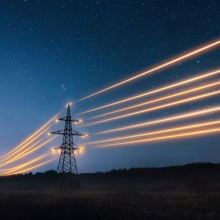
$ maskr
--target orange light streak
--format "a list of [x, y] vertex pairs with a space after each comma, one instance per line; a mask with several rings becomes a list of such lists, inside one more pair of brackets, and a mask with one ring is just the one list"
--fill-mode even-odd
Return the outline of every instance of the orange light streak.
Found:
[[[32, 147], [31, 149], [28, 149], [17, 157], [16, 160], [21, 159], [27, 156], [28, 156], [33, 153], [42, 148], [47, 144], [53, 141], [56, 137], [55, 135], [54, 137], [53, 137], [42, 143], [36, 147]], [[35, 146], [37, 145], [36, 143]]]
[[176, 120], [192, 118], [192, 117], [196, 117], [213, 113], [220, 111], [220, 106], [216, 106], [218, 107], [214, 107], [201, 110], [197, 111], [193, 111], [188, 113], [175, 115], [170, 117], [167, 117], [155, 120], [143, 122], [143, 123], [134, 124], [122, 127], [120, 127], [113, 129], [108, 130], [96, 133], [96, 135], [112, 133], [127, 130], [131, 130], [129, 129], [144, 127], [150, 125], [154, 125], [162, 123], [171, 122]]
[[52, 137], [46, 141], [42, 143], [36, 147], [35, 147], [31, 149], [29, 149], [18, 157], [17, 156], [16, 160], [21, 159], [27, 156], [28, 156], [33, 153], [42, 148], [47, 144], [48, 144], [53, 141], [56, 137], [57, 136], [54, 136]]
[[130, 110], [139, 107], [148, 105], [153, 103], [162, 101], [176, 97], [184, 95], [198, 91], [214, 87], [215, 86], [220, 85], [220, 81], [212, 83], [206, 85], [198, 86], [194, 87], [194, 88], [177, 93], [176, 93], [169, 95], [168, 95], [155, 99], [145, 102], [129, 106], [125, 107], [126, 108], [121, 108], [117, 110], [108, 112], [107, 113], [101, 114], [97, 116], [91, 117], [86, 120], [89, 120], [94, 119], [110, 115], [121, 112], [128, 110]]
[[2, 173], [3, 175], [11, 173], [15, 173], [14, 172], [26, 167], [30, 165], [32, 165], [37, 162], [49, 156], [48, 152], [47, 154], [44, 154], [37, 157], [33, 159], [23, 163], [19, 165], [17, 165], [8, 169], [6, 172]]
[[[40, 142], [44, 139], [46, 138], [44, 136], [43, 138], [39, 139], [41, 140], [35, 141], [35, 139], [34, 139], [28, 143], [27, 143], [19, 148], [15, 151], [10, 154], [9, 154], [2, 159], [1, 162], [3, 162], [8, 161], [6, 162], [12, 161], [16, 158], [17, 158], [29, 149], [30, 149], [30, 146], [28, 145], [34, 146]], [[0, 166], [1, 168], [1, 163]]]
[[21, 159], [25, 156], [29, 155], [30, 154], [26, 154], [34, 149], [38, 150], [37, 149], [36, 146], [37, 146], [48, 137], [44, 137], [42, 138], [36, 142], [33, 143], [24, 150], [18, 154], [14, 157], [12, 158], [17, 160], [20, 159]]
[[98, 141], [88, 142], [89, 143], [84, 143], [85, 146], [96, 144], [108, 142], [112, 142], [120, 140], [124, 140], [132, 138], [136, 138], [140, 137], [153, 135], [157, 134], [161, 134], [171, 132], [185, 130], [189, 129], [202, 127], [206, 126], [217, 125], [215, 124], [220, 124], [220, 120], [217, 121], [207, 122], [198, 123], [194, 123], [189, 125], [178, 127], [173, 127], [169, 129], [164, 129], [157, 131], [146, 132], [133, 135], [128, 135], [115, 138], [111, 138]]
[[124, 103], [141, 98], [146, 96], [151, 95], [164, 91], [178, 87], [186, 84], [201, 80], [215, 75], [220, 73], [220, 69], [215, 70], [210, 72], [203, 73], [198, 76], [179, 81], [177, 83], [173, 83], [166, 86], [160, 87], [157, 89], [151, 90], [143, 93], [137, 94], [139, 95], [132, 96], [128, 98], [122, 99], [108, 104], [104, 105], [79, 113], [79, 115], [81, 115], [99, 110], [114, 106], [120, 104]]
[[218, 90], [216, 91], [195, 96], [181, 100], [173, 102], [166, 104], [161, 105], [154, 107], [129, 113], [117, 116], [106, 119], [105, 119], [98, 121], [86, 124], [84, 125], [86, 126], [90, 126], [107, 122], [112, 121], [119, 119], [127, 118], [128, 117], [145, 113], [161, 109], [174, 106], [181, 104], [187, 103], [198, 100], [209, 97], [220, 94], [220, 90]]
[[[0, 167], [2, 167], [6, 165], [10, 164], [19, 160], [25, 157], [38, 150], [45, 146], [47, 144], [54, 140], [57, 137], [55, 136], [52, 137], [38, 146], [36, 147], [32, 147], [31, 149], [26, 149], [26, 151], [21, 153], [15, 157], [1, 164], [0, 163]], [[35, 146], [37, 144], [33, 145]]]
[[[30, 151], [30, 147], [26, 147], [28, 148], [21, 152], [19, 151], [21, 150], [17, 150], [17, 154], [18, 153], [17, 155], [15, 151], [11, 157], [10, 155], [1, 162], [0, 167], [10, 164], [19, 160], [22, 159], [27, 151]], [[35, 147], [38, 144], [46, 138], [41, 138], [40, 140], [34, 143], [33, 144], [32, 146], [31, 144], [31, 149]], [[16, 155], [14, 155], [15, 153]]]
[[15, 155], [22, 151], [23, 150], [31, 144], [38, 138], [45, 133], [45, 131], [49, 128], [47, 128], [41, 132], [37, 135], [31, 138], [29, 141], [24, 144], [20, 144], [16, 147], [10, 151], [6, 154], [2, 156], [1, 161], [5, 161], [11, 158]]
[[54, 123], [54, 121], [58, 116], [61, 113], [58, 113], [47, 122], [38, 129], [31, 135], [23, 141], [17, 146], [7, 153], [1, 157], [1, 160], [5, 160], [8, 159], [9, 154], [10, 156], [10, 157], [17, 153], [18, 149], [19, 151], [23, 149], [28, 145], [34, 140], [40, 136], [40, 135], [44, 134], [45, 130], [49, 128], [50, 126], [50, 124]]
[[206, 134], [218, 133], [220, 132], [220, 128], [219, 127], [217, 128], [210, 129], [195, 131], [196, 132], [180, 133], [173, 135], [159, 137], [144, 139], [136, 140], [132, 141], [122, 142], [110, 144], [103, 145], [95, 147], [96, 148], [110, 147], [117, 146], [128, 145], [144, 143], [154, 142], [156, 141], [169, 140], [186, 137], [193, 137], [200, 136]]
[[33, 171], [33, 170], [43, 166], [50, 163], [56, 159], [51, 159], [46, 161], [33, 166], [22, 170], [20, 170], [16, 172], [5, 175], [3, 176], [7, 176], [14, 175], [24, 173], [29, 171]]
[[198, 55], [208, 50], [213, 49], [218, 46], [220, 45], [220, 41], [218, 38], [218, 40], [199, 47], [195, 49], [189, 51], [176, 57], [172, 58], [172, 59], [161, 63], [145, 71], [128, 78], [112, 85], [108, 87], [93, 93], [92, 94], [80, 99], [79, 101], [81, 101], [97, 95], [103, 93], [112, 89], [120, 86], [129, 82], [133, 81], [137, 79], [145, 76], [149, 74], [160, 70], [177, 63], [185, 60], [196, 55]]

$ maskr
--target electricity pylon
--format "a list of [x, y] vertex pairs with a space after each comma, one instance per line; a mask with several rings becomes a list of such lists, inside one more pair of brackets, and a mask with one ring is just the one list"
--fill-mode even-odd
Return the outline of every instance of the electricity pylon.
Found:
[[84, 136], [86, 135], [73, 130], [72, 127], [72, 122], [79, 123], [80, 121], [81, 120], [76, 120], [71, 118], [71, 113], [70, 108], [71, 104], [67, 104], [67, 112], [66, 117], [59, 118], [58, 120], [63, 121], [65, 121], [65, 125], [64, 130], [60, 130], [53, 132], [50, 133], [52, 134], [56, 134], [63, 135], [62, 145], [57, 149], [60, 149], [60, 155], [57, 170], [58, 173], [67, 174], [78, 174], [77, 164], [76, 161], [75, 152], [77, 149], [74, 144], [73, 137], [74, 136]]

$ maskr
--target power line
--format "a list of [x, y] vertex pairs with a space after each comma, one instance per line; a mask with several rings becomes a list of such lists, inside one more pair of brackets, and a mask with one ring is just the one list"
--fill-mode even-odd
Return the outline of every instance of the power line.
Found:
[[81, 101], [92, 97], [108, 91], [113, 89], [114, 88], [121, 86], [127, 83], [143, 77], [149, 74], [160, 70], [170, 66], [179, 62], [183, 61], [192, 57], [196, 55], [198, 55], [211, 49], [213, 49], [218, 46], [219, 46], [220, 42], [219, 38], [218, 40], [215, 41], [198, 47], [180, 55], [169, 60], [161, 63], [145, 71], [135, 75], [131, 77], [114, 84], [101, 90], [100, 90], [80, 99], [79, 101]]
[[144, 92], [130, 97], [113, 102], [112, 102], [108, 104], [102, 105], [98, 107], [79, 113], [79, 115], [87, 114], [88, 113], [103, 109], [107, 108], [124, 103], [141, 98], [151, 95], [171, 89], [188, 84], [194, 82], [199, 81], [206, 78], [216, 75], [220, 73], [220, 69], [216, 69], [218, 70], [215, 70], [199, 74], [198, 76], [191, 77], [184, 80], [179, 81], [175, 83], [173, 83], [160, 87], [159, 88]]

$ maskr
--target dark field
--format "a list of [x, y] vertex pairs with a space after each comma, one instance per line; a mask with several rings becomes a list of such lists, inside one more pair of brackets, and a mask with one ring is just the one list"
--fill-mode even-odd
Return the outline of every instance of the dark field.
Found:
[[157, 194], [153, 193], [135, 192], [131, 192], [85, 191], [78, 191], [80, 192], [68, 193], [62, 193], [52, 192], [48, 193], [36, 192], [1, 192], [0, 207], [1, 219], [54, 219], [58, 218], [62, 219], [65, 217], [71, 219], [153, 219], [220, 219], [220, 195], [196, 195], [184, 193], [161, 193]]
[[171, 220], [186, 219], [198, 220], [205, 219], [220, 219], [220, 164], [194, 164], [181, 167], [159, 168], [152, 168], [111, 171], [107, 173], [85, 174], [80, 174], [81, 189], [73, 187], [70, 189], [60, 187], [59, 175], [54, 172], [49, 172], [42, 174], [28, 175], [5, 178], [0, 178], [0, 219], [19, 219], [23, 220], [28, 219], [101, 219], [135, 219], [167, 219]]

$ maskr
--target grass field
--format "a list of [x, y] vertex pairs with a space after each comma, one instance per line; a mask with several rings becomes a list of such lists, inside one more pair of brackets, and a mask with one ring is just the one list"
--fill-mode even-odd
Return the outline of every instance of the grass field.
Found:
[[136, 219], [167, 219], [171, 220], [184, 219], [188, 220], [189, 219], [195, 220], [204, 219], [220, 219], [220, 194], [213, 193], [205, 194], [198, 194], [186, 192], [169, 192], [153, 193], [141, 191], [115, 191], [80, 190], [73, 192], [32, 192], [28, 191], [12, 192], [0, 192], [0, 213], [1, 219], [56, 219], [58, 218], [62, 219], [66, 218], [71, 219], [94, 219], [98, 220], [109, 219]]
[[[74, 220], [83, 219], [96, 220], [146, 220], [155, 220], [159, 219], [170, 220], [220, 220], [220, 164], [203, 163], [181, 166], [162, 168], [138, 168], [127, 170], [114, 170], [104, 173], [82, 174], [78, 176], [66, 176], [60, 175], [53, 171], [49, 171], [44, 173], [20, 175], [0, 178], [0, 220], [17, 219], [24, 220], [47, 219]], [[77, 184], [69, 185], [69, 180], [74, 180]], [[75, 189], [78, 187], [79, 179], [81, 188]], [[66, 191], [71, 188], [72, 190]]]

